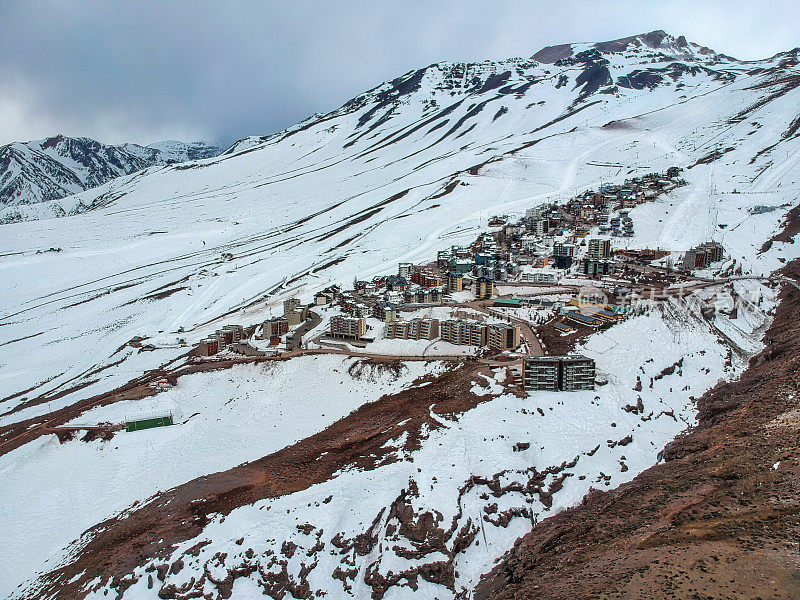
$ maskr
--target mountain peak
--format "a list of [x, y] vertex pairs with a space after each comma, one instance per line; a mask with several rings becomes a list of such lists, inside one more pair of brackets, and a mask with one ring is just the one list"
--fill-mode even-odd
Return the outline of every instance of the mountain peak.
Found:
[[571, 56], [577, 51], [595, 49], [602, 53], [619, 53], [628, 51], [639, 52], [643, 49], [650, 49], [672, 57], [681, 58], [707, 58], [716, 59], [722, 57], [711, 49], [689, 41], [682, 34], [676, 37], [662, 30], [648, 32], [608, 41], [556, 45], [543, 48], [534, 54], [531, 59], [541, 63], [551, 64]]

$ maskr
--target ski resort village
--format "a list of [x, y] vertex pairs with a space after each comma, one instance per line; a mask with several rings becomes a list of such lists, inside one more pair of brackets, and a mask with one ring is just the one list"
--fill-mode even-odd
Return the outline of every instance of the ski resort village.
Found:
[[[85, 173], [64, 177], [82, 183], [33, 201], [55, 162], [79, 170], [72, 142], [28, 143], [29, 160], [9, 160], [2, 183], [14, 181], [0, 209], [0, 597], [18, 600], [274, 599], [725, 598], [790, 598], [797, 581], [797, 520], [797, 447], [800, 230], [800, 49], [745, 62], [660, 30], [614, 41], [548, 46], [527, 59], [435, 64], [406, 73], [275, 135], [244, 138], [223, 151], [207, 146], [173, 152], [129, 146], [152, 161], [91, 186]], [[112, 152], [83, 138], [79, 156]]]
[[[308, 302], [296, 297], [283, 301], [282, 312], [259, 324], [225, 325], [203, 340], [192, 352], [194, 364], [212, 360], [236, 361], [238, 356], [282, 358], [329, 351], [355, 356], [414, 359], [475, 360], [480, 357], [497, 368], [505, 368], [521, 390], [573, 391], [595, 389], [595, 361], [582, 356], [553, 357], [549, 349], [559, 351], [572, 348], [580, 338], [618, 323], [628, 315], [649, 311], [657, 300], [686, 296], [686, 290], [720, 284], [711, 277], [710, 266], [721, 267], [724, 255], [721, 243], [711, 240], [685, 252], [656, 249], [628, 250], [623, 241], [634, 233], [630, 210], [684, 184], [678, 167], [671, 167], [665, 174], [653, 173], [579, 194], [564, 205], [547, 204], [528, 209], [519, 219], [507, 215], [490, 217], [485, 230], [468, 246], [454, 246], [438, 252], [435, 260], [419, 265], [399, 262], [396, 272], [353, 281], [350, 289], [335, 283], [314, 294]], [[130, 344], [143, 350], [156, 348], [137, 336]], [[582, 375], [564, 377], [564, 365]], [[735, 294], [734, 304], [751, 301]], [[731, 261], [725, 273], [732, 275], [736, 265]], [[729, 315], [736, 315], [738, 307], [731, 305]], [[175, 342], [186, 345], [182, 337]]]

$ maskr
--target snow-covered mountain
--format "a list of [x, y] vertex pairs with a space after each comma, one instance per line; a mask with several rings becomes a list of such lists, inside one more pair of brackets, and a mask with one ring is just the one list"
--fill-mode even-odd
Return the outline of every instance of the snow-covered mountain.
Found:
[[0, 207], [30, 204], [62, 198], [100, 185], [120, 176], [131, 174], [151, 166], [178, 163], [217, 156], [223, 149], [200, 142], [186, 143], [175, 141], [167, 141], [144, 146], [135, 144], [107, 145], [88, 138], [74, 138], [58, 135], [47, 139], [28, 142], [16, 142], [0, 147]]
[[[0, 209], [0, 263], [5, 293], [0, 298], [1, 442], [43, 426], [42, 416], [116, 389], [148, 371], [178, 365], [186, 351], [177, 339], [194, 344], [228, 322], [255, 324], [281, 311], [283, 301], [296, 296], [306, 302], [328, 285], [396, 272], [398, 262], [435, 260], [437, 250], [472, 242], [493, 214], [518, 214], [535, 205], [565, 200], [587, 189], [677, 165], [688, 185], [631, 210], [636, 236], [613, 241], [616, 248], [663, 248], [677, 253], [711, 239], [723, 242], [728, 261], [749, 275], [767, 275], [799, 255], [792, 239], [769, 243], [800, 196], [800, 48], [745, 63], [659, 31], [610, 42], [555, 46], [526, 59], [433, 64], [379, 85], [329, 113], [313, 116], [279, 134], [244, 138], [219, 156], [141, 171], [66, 197]], [[665, 443], [694, 422], [693, 397], [741, 373], [757, 349], [775, 292], [758, 281], [735, 284], [762, 298], [751, 312], [709, 323], [670, 304], [588, 338], [581, 350], [610, 375], [608, 386], [564, 398], [537, 392], [524, 399], [501, 391], [502, 378], [478, 377], [455, 390], [440, 378], [442, 364], [428, 364], [426, 381], [418, 363], [401, 365], [395, 378], [378, 368], [364, 376], [351, 358], [306, 355], [271, 368], [254, 366], [182, 376], [176, 389], [143, 402], [124, 398], [71, 419], [74, 424], [111, 421], [156, 407], [181, 416], [181, 425], [150, 434], [61, 444], [48, 434], [0, 456], [0, 561], [13, 575], [0, 578], [0, 596], [93, 597], [248, 597], [266, 592], [275, 597], [467, 598], [475, 583], [533, 522], [580, 501], [591, 488], [621, 485], [655, 462]], [[145, 337], [156, 349], [143, 353], [127, 344], [135, 336]], [[339, 421], [348, 411], [367, 412], [361, 419]], [[379, 402], [390, 403], [386, 414], [368, 413]], [[356, 461], [343, 460], [354, 447], [365, 450]], [[30, 481], [52, 484], [31, 494]], [[652, 384], [635, 393], [639, 378]]]

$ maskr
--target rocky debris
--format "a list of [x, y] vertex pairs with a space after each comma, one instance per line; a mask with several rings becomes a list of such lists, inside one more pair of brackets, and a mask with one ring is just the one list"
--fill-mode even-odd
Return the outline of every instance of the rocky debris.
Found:
[[[683, 363], [683, 358], [672, 365], [663, 369], [662, 371], [653, 377], [653, 380], [659, 380], [669, 375], [673, 375], [678, 368], [682, 367]], [[682, 372], [678, 370], [678, 375], [682, 377]]]
[[[644, 407], [643, 402], [641, 396], [637, 396], [637, 401], [636, 405], [627, 404], [623, 408], [623, 410], [629, 413], [636, 414], [642, 414], [644, 411]], [[641, 385], [640, 387], [639, 391], [641, 391]]]

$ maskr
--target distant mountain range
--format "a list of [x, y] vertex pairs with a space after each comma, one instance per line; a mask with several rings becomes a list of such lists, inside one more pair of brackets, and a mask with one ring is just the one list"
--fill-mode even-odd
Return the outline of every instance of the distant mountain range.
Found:
[[0, 207], [29, 204], [62, 198], [100, 185], [120, 176], [131, 174], [151, 166], [171, 164], [217, 156], [222, 152], [222, 148], [200, 142], [186, 143], [178, 141], [166, 141], [144, 146], [135, 144], [107, 145], [86, 137], [75, 138], [58, 135], [47, 139], [28, 142], [15, 142], [0, 147]]

